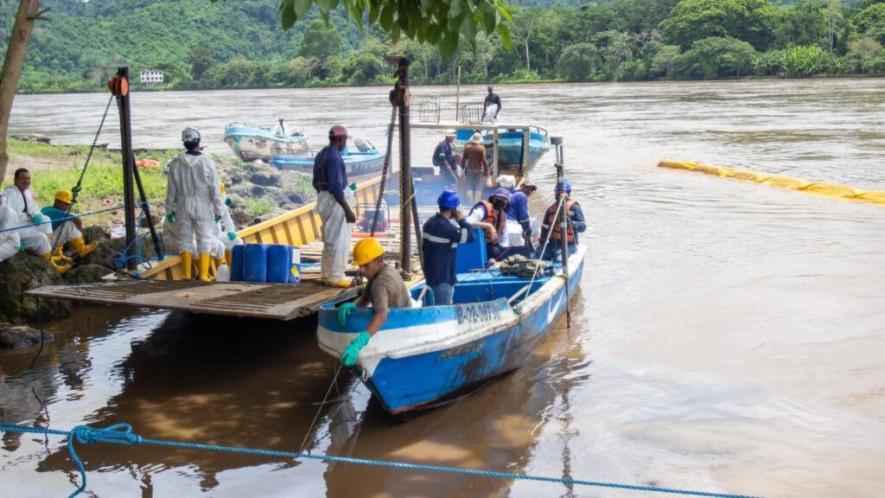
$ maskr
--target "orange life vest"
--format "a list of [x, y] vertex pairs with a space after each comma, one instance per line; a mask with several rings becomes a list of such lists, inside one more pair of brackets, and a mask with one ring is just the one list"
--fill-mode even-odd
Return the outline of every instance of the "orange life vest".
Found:
[[[485, 209], [486, 213], [486, 217], [479, 221], [490, 224], [491, 224], [499, 234], [505, 229], [506, 223], [506, 215], [502, 212], [499, 213], [494, 207], [492, 203], [486, 200], [480, 200], [477, 204], [477, 206], [482, 205]], [[484, 238], [487, 243], [497, 243], [497, 238], [493, 237], [491, 231], [484, 228]]]
[[[557, 241], [561, 240], [561, 232], [557, 215], [558, 202], [555, 202], [547, 209], [542, 227], [551, 230], [549, 238]], [[572, 224], [569, 219], [566, 232], [568, 244], [574, 243], [574, 229]], [[577, 204], [577, 201], [569, 200], [565, 204], [565, 209], [567, 218], [573, 206]]]

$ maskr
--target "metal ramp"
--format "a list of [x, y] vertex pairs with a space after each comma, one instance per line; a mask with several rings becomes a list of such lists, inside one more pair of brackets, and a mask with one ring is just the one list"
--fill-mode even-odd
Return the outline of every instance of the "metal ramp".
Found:
[[303, 281], [296, 285], [250, 283], [244, 282], [154, 281], [132, 281], [134, 282], [46, 286], [28, 291], [28, 295], [37, 297], [87, 303], [177, 310], [192, 313], [268, 319], [285, 321], [316, 313], [322, 304], [356, 297], [360, 287], [341, 289], [324, 286], [315, 280]]

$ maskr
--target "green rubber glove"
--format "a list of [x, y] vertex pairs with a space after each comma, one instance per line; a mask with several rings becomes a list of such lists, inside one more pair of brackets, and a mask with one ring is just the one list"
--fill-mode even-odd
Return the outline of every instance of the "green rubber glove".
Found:
[[175, 221], [175, 212], [173, 211], [166, 214], [166, 220], [170, 223], [174, 223]]
[[355, 337], [341, 355], [341, 360], [344, 365], [349, 367], [354, 365], [358, 359], [359, 353], [369, 341], [371, 337], [367, 331], [362, 331], [356, 338]]
[[356, 191], [358, 187], [356, 183], [352, 183], [347, 187], [349, 188], [353, 191]]
[[227, 234], [228, 239], [232, 241], [236, 239], [237, 237], [237, 233], [234, 231], [228, 231]]
[[43, 215], [39, 213], [33, 215], [31, 219], [34, 224], [37, 225], [41, 224], [43, 221]]
[[225, 205], [232, 208], [233, 206], [233, 202], [231, 198], [230, 197], [226, 197], [225, 202], [224, 200]]
[[338, 320], [339, 326], [343, 326], [347, 323], [347, 318], [355, 308], [358, 308], [354, 302], [346, 302], [341, 305], [338, 309]]

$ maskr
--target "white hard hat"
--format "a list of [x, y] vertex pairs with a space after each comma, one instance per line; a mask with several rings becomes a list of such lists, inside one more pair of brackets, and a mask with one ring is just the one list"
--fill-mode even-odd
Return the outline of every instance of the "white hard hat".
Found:
[[501, 175], [497, 177], [496, 182], [498, 186], [510, 189], [514, 188], [516, 181], [514, 175]]

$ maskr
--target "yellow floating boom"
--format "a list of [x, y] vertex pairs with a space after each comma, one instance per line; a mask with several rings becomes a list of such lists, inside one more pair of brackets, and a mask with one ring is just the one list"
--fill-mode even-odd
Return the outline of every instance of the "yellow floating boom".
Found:
[[748, 170], [690, 162], [663, 160], [658, 163], [658, 167], [700, 172], [715, 176], [732, 178], [747, 181], [824, 196], [885, 205], [885, 191], [866, 191], [841, 184], [817, 182], [810, 182], [802, 179]]

